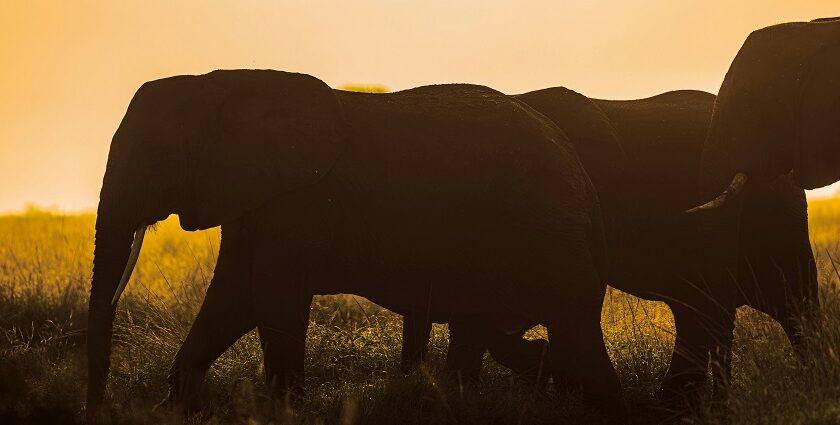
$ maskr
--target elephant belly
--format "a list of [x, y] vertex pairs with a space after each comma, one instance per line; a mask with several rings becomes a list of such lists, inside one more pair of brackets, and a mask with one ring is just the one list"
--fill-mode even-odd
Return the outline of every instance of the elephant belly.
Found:
[[619, 246], [611, 260], [610, 285], [625, 292], [644, 299], [666, 301], [683, 299], [691, 290], [691, 282], [697, 280], [700, 263], [704, 257], [700, 250], [698, 226], [691, 217], [684, 217], [673, 218], [668, 216], [629, 226], [631, 230], [623, 233]]
[[[558, 284], [558, 277], [546, 277], [555, 271], [544, 268], [540, 271], [535, 267], [512, 260], [503, 267], [493, 259], [505, 256], [503, 252], [490, 253], [487, 245], [464, 247], [455, 241], [439, 244], [428, 239], [406, 239], [406, 244], [386, 244], [378, 249], [360, 251], [340, 252], [322, 268], [312, 273], [313, 290], [319, 294], [351, 293], [365, 297], [399, 314], [422, 313], [439, 322], [445, 322], [456, 316], [496, 317], [502, 327], [520, 326], [523, 322], [536, 320], [531, 314], [538, 309], [536, 303], [553, 295], [548, 293], [551, 288], [540, 291], [539, 283]], [[504, 251], [504, 247], [496, 246], [497, 251]], [[517, 304], [528, 307], [516, 308]], [[545, 296], [537, 296], [541, 291]], [[426, 245], [423, 249], [417, 245]]]
[[479, 317], [504, 330], [523, 328], [526, 323], [536, 323], [560, 302], [574, 296], [567, 288], [563, 274], [578, 266], [557, 261], [571, 245], [585, 245], [579, 223], [569, 223], [568, 237], [563, 237], [560, 230], [541, 227], [500, 230], [502, 224], [490, 219], [458, 220], [451, 217], [446, 221], [427, 220], [424, 215], [416, 216], [401, 213], [399, 221], [360, 219], [351, 221], [344, 217], [332, 243], [333, 248], [319, 267], [312, 269], [307, 280], [315, 294], [349, 293], [363, 296], [399, 314], [422, 313], [439, 322], [449, 321], [454, 317]]

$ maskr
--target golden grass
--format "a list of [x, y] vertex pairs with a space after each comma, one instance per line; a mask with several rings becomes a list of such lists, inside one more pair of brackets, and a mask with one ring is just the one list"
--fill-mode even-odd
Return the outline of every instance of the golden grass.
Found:
[[[527, 423], [586, 422], [594, 420], [571, 399], [554, 393], [536, 394], [512, 383], [511, 373], [487, 359], [481, 387], [464, 390], [445, 386], [435, 378], [446, 352], [447, 327], [435, 325], [429, 365], [416, 374], [405, 378], [399, 372], [401, 318], [359, 297], [347, 296], [315, 297], [307, 346], [307, 394], [302, 403], [283, 417], [293, 423]], [[94, 214], [64, 215], [34, 209], [21, 214], [0, 216], [0, 422], [79, 422], [84, 395], [84, 331], [93, 242]], [[165, 378], [170, 362], [188, 329], [211, 278], [219, 243], [219, 229], [191, 233], [183, 232], [172, 217], [147, 236], [138, 265], [118, 312], [109, 396], [115, 417], [128, 422], [168, 421], [172, 419], [150, 408], [167, 394]], [[804, 365], [796, 360], [780, 327], [766, 316], [746, 308], [739, 310], [731, 403], [732, 423], [840, 423], [840, 298], [837, 291], [837, 275], [828, 256], [839, 257], [840, 199], [810, 202], [811, 236], [818, 257], [825, 326], [811, 333], [813, 341]], [[668, 418], [654, 410], [654, 392], [667, 368], [673, 343], [673, 318], [664, 304], [641, 300], [613, 289], [605, 300], [602, 322], [608, 349], [622, 380], [637, 423]], [[270, 408], [261, 381], [261, 357], [257, 336], [252, 331], [216, 362], [207, 378], [205, 399], [209, 407], [190, 420], [196, 422], [266, 422]], [[689, 421], [717, 423], [719, 418], [699, 410]], [[544, 336], [544, 330], [536, 327], [529, 336]]]

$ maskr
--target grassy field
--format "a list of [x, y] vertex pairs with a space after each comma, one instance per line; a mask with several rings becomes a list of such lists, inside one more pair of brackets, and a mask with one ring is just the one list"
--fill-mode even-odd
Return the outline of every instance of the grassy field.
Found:
[[[454, 423], [475, 424], [504, 423], [591, 423], [598, 420], [579, 406], [574, 398], [549, 391], [538, 394], [518, 384], [508, 371], [488, 359], [479, 388], [458, 388], [437, 379], [446, 349], [447, 327], [435, 325], [430, 359], [425, 369], [405, 378], [399, 371], [401, 318], [361, 298], [349, 296], [315, 297], [308, 336], [306, 366], [308, 391], [300, 405], [284, 409], [275, 421], [286, 423]], [[0, 217], [0, 423], [69, 423], [81, 421], [85, 386], [84, 350], [86, 306], [91, 265], [94, 215], [65, 215], [35, 210]], [[166, 395], [165, 377], [168, 367], [196, 312], [211, 277], [219, 242], [218, 229], [192, 233], [182, 232], [175, 219], [169, 219], [148, 236], [136, 272], [118, 312], [108, 398], [120, 423], [171, 423], [177, 420], [151, 408]], [[731, 407], [732, 424], [840, 424], [840, 300], [836, 273], [829, 257], [840, 259], [840, 199], [811, 202], [812, 235], [819, 262], [825, 327], [811, 333], [812, 343], [804, 365], [797, 361], [780, 327], [764, 315], [745, 308], [738, 312]], [[654, 393], [666, 369], [673, 343], [673, 319], [665, 305], [641, 300], [612, 289], [604, 304], [602, 322], [609, 351], [622, 380], [635, 423], [667, 421], [670, 415], [655, 408]], [[272, 405], [261, 382], [261, 354], [255, 333], [245, 336], [216, 362], [206, 380], [204, 411], [188, 419], [190, 423], [270, 423]], [[700, 409], [683, 423], [717, 423], [721, 420]], [[532, 336], [545, 334], [537, 328]]]

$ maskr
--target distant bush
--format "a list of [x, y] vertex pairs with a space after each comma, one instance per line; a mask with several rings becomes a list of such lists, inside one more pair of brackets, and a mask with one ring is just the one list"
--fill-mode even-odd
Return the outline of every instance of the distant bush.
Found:
[[385, 93], [392, 92], [390, 88], [384, 85], [378, 84], [362, 84], [350, 83], [339, 86], [338, 89], [348, 91], [370, 93]]

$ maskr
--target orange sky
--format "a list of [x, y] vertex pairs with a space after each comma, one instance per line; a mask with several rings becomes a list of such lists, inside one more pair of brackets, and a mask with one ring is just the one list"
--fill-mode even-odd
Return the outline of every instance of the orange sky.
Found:
[[709, 0], [703, 1], [671, 0], [437, 1], [245, 1], [224, 3], [215, 1], [25, 1], [0, 3], [0, 211], [20, 210], [28, 202], [69, 211], [95, 208], [110, 140], [134, 91], [145, 81], [176, 74], [197, 74], [220, 68], [271, 68], [309, 73], [335, 86], [347, 83], [381, 83], [395, 89], [440, 82], [471, 82], [513, 93], [563, 84], [590, 96], [608, 98], [644, 97], [671, 89], [692, 88], [716, 92], [732, 58], [750, 30], [776, 23], [840, 15], [838, 0]]

